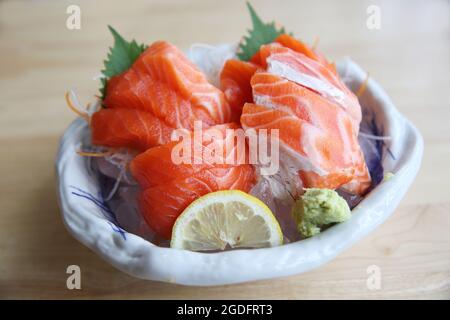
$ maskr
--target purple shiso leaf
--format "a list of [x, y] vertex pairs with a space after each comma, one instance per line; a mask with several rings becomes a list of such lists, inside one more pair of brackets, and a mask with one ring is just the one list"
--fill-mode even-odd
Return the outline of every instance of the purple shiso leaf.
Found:
[[[359, 135], [358, 139], [365, 158], [366, 163], [372, 179], [372, 184], [371, 188], [373, 188], [381, 182], [383, 178], [383, 169], [382, 162], [383, 144], [384, 144], [383, 140], [377, 140], [363, 135]], [[382, 136], [383, 134], [382, 129], [377, 126], [374, 113], [367, 110], [364, 110], [362, 121], [360, 127], [360, 131], [374, 136]]]
[[[369, 136], [374, 136], [381, 137], [383, 134], [382, 130], [377, 125], [375, 115], [370, 110], [364, 109], [363, 114], [362, 121], [360, 125], [360, 132], [367, 134], [365, 135], [359, 135], [358, 140], [364, 156], [372, 181], [369, 191], [372, 190], [383, 180], [384, 172], [382, 164], [382, 157], [384, 144], [383, 140], [374, 139]], [[352, 209], [362, 201], [363, 197], [353, 194], [351, 194], [340, 189], [336, 190], [347, 202], [350, 208]]]

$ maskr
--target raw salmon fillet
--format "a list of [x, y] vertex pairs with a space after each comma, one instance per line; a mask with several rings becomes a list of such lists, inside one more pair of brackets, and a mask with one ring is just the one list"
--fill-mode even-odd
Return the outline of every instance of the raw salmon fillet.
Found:
[[[172, 153], [179, 149], [183, 142], [177, 141], [173, 141], [163, 145], [149, 149], [139, 155], [131, 162], [130, 166], [131, 172], [142, 188], [146, 188], [169, 182], [178, 179], [188, 177], [202, 170], [220, 167], [226, 168], [240, 164], [248, 163], [248, 154], [246, 144], [240, 146], [231, 132], [227, 132], [228, 129], [238, 129], [241, 127], [234, 123], [218, 125], [209, 128], [203, 131], [203, 140], [201, 144], [198, 143], [194, 144], [195, 140], [194, 134], [190, 131], [189, 135], [191, 140], [188, 145], [189, 153], [187, 158], [184, 158], [183, 163], [176, 163], [172, 157]], [[241, 147], [245, 153], [238, 153], [238, 147]], [[221, 150], [217, 154], [213, 154], [215, 150]]]
[[169, 127], [162, 121], [150, 113], [136, 109], [127, 109], [121, 108], [119, 109], [102, 109], [94, 113], [90, 121], [92, 141], [94, 145], [116, 148], [126, 147], [140, 151], [144, 151], [151, 147], [167, 143], [169, 142], [173, 128]]
[[[287, 34], [282, 34], [275, 39], [274, 43], [262, 46], [249, 62], [232, 59], [226, 61], [220, 75], [220, 87], [224, 92], [227, 99], [233, 111], [234, 115], [241, 115], [243, 104], [253, 102], [252, 91], [250, 83], [251, 78], [258, 68], [267, 70], [276, 74], [281, 72], [277, 69], [279, 56], [290, 52], [301, 58], [304, 57], [310, 65], [313, 64], [313, 68], [318, 70], [314, 76], [318, 76], [321, 78], [328, 76], [327, 82], [332, 81], [349, 95], [348, 89], [339, 80], [336, 75], [336, 70], [334, 64], [328, 62], [325, 57], [316, 52], [307, 45], [299, 40]], [[306, 68], [302, 67], [298, 62], [295, 66], [298, 72], [304, 72]], [[333, 90], [333, 86], [325, 84], [326, 88]], [[319, 80], [312, 82], [320, 85]], [[322, 90], [325, 95], [327, 90]], [[286, 74], [280, 74], [282, 77]]]
[[163, 82], [154, 79], [148, 75], [137, 72], [133, 67], [119, 76], [113, 77], [108, 81], [107, 94], [104, 100], [104, 105], [108, 108], [116, 109], [121, 108], [129, 108], [141, 110], [148, 112], [157, 117], [173, 128], [181, 128], [192, 129], [194, 121], [199, 120], [203, 121], [207, 126], [216, 123], [203, 108], [194, 108], [187, 98], [182, 97], [180, 93], [173, 89]]
[[130, 68], [121, 74], [113, 77], [107, 82], [106, 95], [103, 104], [109, 111], [101, 110], [95, 114], [91, 122], [94, 144], [110, 147], [122, 147], [143, 151], [151, 147], [167, 143], [170, 139], [170, 132], [177, 128], [192, 130], [196, 121], [201, 121], [205, 127], [230, 121], [231, 115], [231, 110], [222, 91], [208, 83], [205, 76], [178, 48], [167, 42], [159, 41], [154, 43], [142, 53]]
[[161, 184], [144, 190], [139, 199], [141, 212], [149, 226], [158, 234], [166, 239], [170, 239], [173, 226], [177, 218], [190, 203], [200, 197], [208, 193], [220, 190], [241, 190], [248, 193], [254, 181], [254, 173], [252, 165], [242, 165], [240, 166], [233, 166], [225, 168], [221, 167], [202, 170], [188, 177], [177, 179], [165, 184]]
[[[316, 61], [328, 69], [335, 74], [337, 74], [336, 69], [334, 63], [330, 63], [324, 56], [318, 53], [306, 44], [299, 40], [287, 34], [282, 34], [275, 39], [273, 43], [269, 44], [269, 46], [287, 48], [303, 55], [311, 59]], [[271, 53], [268, 49], [267, 45], [262, 45], [256, 54], [251, 58], [251, 62], [264, 68], [268, 67], [266, 62], [267, 56]]]
[[[244, 139], [243, 149], [244, 153], [238, 152], [239, 143], [234, 139], [234, 132], [227, 129], [240, 129], [236, 123], [212, 126], [202, 132], [202, 143], [195, 144], [193, 139], [185, 150], [189, 150], [188, 163], [175, 163], [172, 157], [177, 147], [182, 145], [183, 141], [170, 143], [149, 149], [135, 158], [130, 165], [131, 172], [143, 190], [139, 200], [141, 211], [149, 226], [162, 237], [170, 238], [171, 230], [176, 219], [191, 202], [201, 196], [213, 191], [238, 189], [244, 191], [249, 191], [254, 182], [254, 169], [248, 162], [246, 156], [248, 152]], [[200, 149], [199, 158], [195, 153], [194, 147]], [[216, 154], [214, 150], [223, 150]], [[189, 133], [192, 137], [195, 133]]]
[[314, 91], [338, 105], [352, 116], [355, 129], [359, 130], [359, 124], [361, 120], [361, 109], [357, 97], [350, 91], [333, 70], [316, 60], [312, 59], [301, 53], [295, 51], [276, 43], [261, 46], [259, 53], [259, 59], [263, 62], [267, 72], [282, 77]]
[[258, 67], [255, 63], [232, 59], [231, 59], [226, 61], [220, 74], [220, 87], [223, 91], [227, 100], [231, 107], [235, 120], [239, 120], [242, 110], [243, 105], [247, 102], [253, 102], [252, 93], [252, 89], [250, 83], [251, 78], [256, 71]]
[[334, 64], [329, 62], [323, 55], [317, 52], [301, 41], [287, 34], [282, 34], [275, 39], [275, 42], [280, 44], [284, 47], [288, 48], [299, 53], [303, 54], [309, 58], [315, 60], [325, 66], [329, 69], [335, 74], [337, 74], [336, 68]]
[[244, 129], [279, 129], [281, 159], [286, 161], [288, 157], [297, 168], [303, 183], [305, 187], [324, 187], [333, 189], [342, 187], [350, 192], [360, 194], [364, 193], [370, 185], [370, 177], [357, 138], [358, 131], [354, 128], [354, 119], [344, 110], [336, 104], [311, 90], [279, 76], [265, 72], [257, 72], [252, 78], [251, 82], [255, 104], [245, 104], [241, 118], [241, 123]]
[[187, 119], [194, 120], [201, 120], [209, 124], [218, 124], [230, 121], [231, 111], [222, 91], [210, 84], [203, 73], [175, 46], [167, 42], [157, 41], [143, 52], [128, 71], [112, 79], [108, 82], [104, 104], [108, 107], [120, 107], [144, 109], [151, 111], [158, 115], [159, 108], [163, 107], [162, 114], [167, 115], [173, 113], [180, 115], [177, 121], [168, 124], [189, 129], [188, 125], [179, 123], [187, 111], [192, 112], [194, 116]]

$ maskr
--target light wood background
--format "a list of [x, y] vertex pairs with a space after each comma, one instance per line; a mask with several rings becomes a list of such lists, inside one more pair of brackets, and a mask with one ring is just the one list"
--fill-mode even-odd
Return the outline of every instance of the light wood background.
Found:
[[[59, 136], [75, 117], [65, 106], [63, 95], [68, 88], [76, 88], [85, 102], [97, 91], [98, 83], [92, 79], [98, 72], [112, 39], [105, 26], [110, 23], [128, 38], [133, 37], [144, 42], [166, 39], [185, 49], [192, 42], [230, 42], [238, 40], [251, 24], [243, 1], [45, 1], [0, 1], [0, 298], [339, 298], [450, 298], [450, 1], [252, 1], [262, 17], [277, 20], [309, 43], [320, 36], [319, 48], [333, 59], [349, 55], [383, 85], [401, 111], [418, 126], [425, 139], [425, 155], [420, 173], [397, 212], [373, 233], [330, 263], [307, 274], [280, 279], [221, 287], [193, 288], [138, 280], [119, 272], [70, 236], [63, 226], [57, 205], [53, 164]], [[82, 290], [66, 290], [66, 266], [78, 264], [82, 271]], [[81, 30], [67, 30], [66, 25], [66, 7], [71, 4], [79, 4], [82, 13]], [[369, 30], [366, 26], [366, 9], [372, 3], [381, 8], [381, 30]], [[368, 290], [366, 269], [370, 264], [381, 267], [382, 289], [373, 291]]]

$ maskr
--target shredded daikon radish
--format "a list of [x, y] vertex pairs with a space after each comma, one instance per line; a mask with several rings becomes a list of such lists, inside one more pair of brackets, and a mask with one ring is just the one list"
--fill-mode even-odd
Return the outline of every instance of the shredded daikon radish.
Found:
[[359, 132], [359, 135], [368, 139], [377, 140], [391, 140], [391, 137], [389, 136], [379, 136], [363, 132]]

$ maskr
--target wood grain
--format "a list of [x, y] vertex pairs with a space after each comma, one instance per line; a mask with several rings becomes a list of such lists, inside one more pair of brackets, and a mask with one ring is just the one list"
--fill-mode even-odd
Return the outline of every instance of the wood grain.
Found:
[[[128, 37], [150, 42], [159, 39], [166, 39], [185, 49], [192, 42], [236, 42], [250, 24], [243, 1], [0, 1], [0, 8], [0, 242], [0, 298], [174, 298], [178, 299], [199, 298], [420, 298], [450, 298], [450, 165], [450, 126], [446, 123], [450, 118], [450, 3], [446, 1], [298, 1], [253, 1], [263, 17], [276, 19], [297, 35], [310, 42], [320, 35], [319, 48], [333, 59], [349, 55], [372, 74], [386, 89], [402, 113], [418, 126], [425, 139], [425, 155], [420, 173], [398, 210], [390, 219], [369, 236], [328, 264], [309, 273], [287, 278], [220, 287], [194, 288], [144, 281], [132, 278], [116, 270], [70, 236], [61, 221], [55, 192], [54, 159], [59, 137], [75, 116], [64, 107], [63, 94], [68, 88], [75, 88], [86, 101], [97, 91], [97, 82], [91, 79], [97, 74], [111, 40], [106, 27], [110, 23]], [[78, 4], [82, 11], [82, 29], [72, 31], [65, 28], [66, 8], [70, 4]], [[82, 272], [82, 290], [66, 290], [66, 267], [71, 264], [80, 265]], [[366, 25], [366, 9], [371, 3], [381, 7], [382, 23], [380, 30], [367, 30]], [[366, 285], [368, 265], [377, 265], [381, 268], [382, 288], [371, 292]]]

